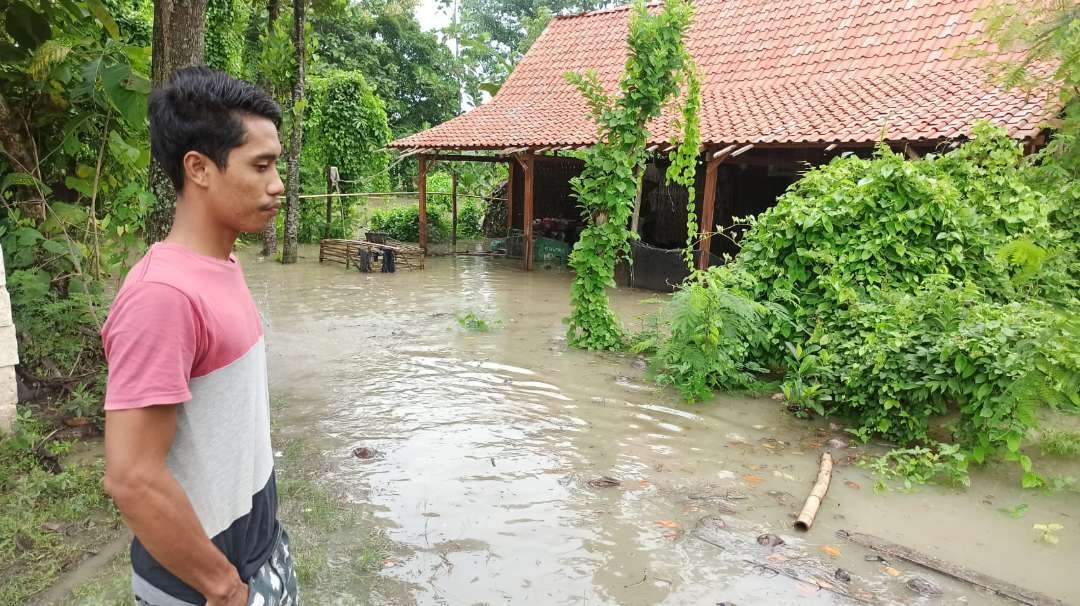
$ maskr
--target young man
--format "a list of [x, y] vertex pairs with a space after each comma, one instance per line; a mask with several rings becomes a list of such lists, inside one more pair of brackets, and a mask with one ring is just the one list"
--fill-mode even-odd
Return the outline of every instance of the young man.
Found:
[[130, 272], [118, 294], [102, 332], [109, 373], [105, 403], [106, 487], [135, 536], [131, 551], [134, 593], [139, 606], [296, 604], [296, 582], [286, 534], [277, 520], [277, 500], [270, 435], [267, 371], [261, 320], [232, 250], [239, 232], [259, 232], [276, 215], [283, 186], [278, 174], [280, 107], [259, 88], [206, 67], [180, 69], [167, 86], [154, 92], [149, 101], [151, 152], [167, 173], [178, 194], [174, 224], [166, 241], [153, 245]]

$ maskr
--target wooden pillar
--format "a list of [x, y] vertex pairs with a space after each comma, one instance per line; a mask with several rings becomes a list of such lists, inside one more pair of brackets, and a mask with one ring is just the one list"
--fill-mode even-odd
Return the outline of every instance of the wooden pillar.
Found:
[[326, 170], [326, 198], [325, 219], [324, 238], [329, 239], [331, 236], [332, 214], [332, 193], [334, 189], [334, 184], [336, 180], [334, 174], [336, 171], [335, 167], [327, 165]]
[[524, 240], [523, 253], [525, 270], [530, 272], [533, 268], [533, 223], [534, 201], [534, 180], [535, 166], [534, 157], [530, 152], [525, 155], [523, 200], [523, 222]]
[[457, 193], [457, 175], [456, 171], [451, 172], [452, 184], [451, 192], [452, 212], [452, 246], [454, 246], [456, 252], [458, 210]]
[[645, 169], [648, 164], [646, 162], [637, 173], [637, 184], [631, 226], [631, 230], [634, 234], [639, 233], [643, 183]]
[[512, 228], [513, 202], [513, 191], [514, 176], [516, 161], [512, 158], [508, 163], [508, 179], [506, 191], [506, 201], [505, 205], [507, 216], [507, 234], [509, 237], [509, 233]]
[[700, 229], [698, 269], [704, 270], [708, 268], [711, 246], [711, 233], [715, 227], [714, 222], [714, 210], [716, 198], [717, 170], [722, 158], [707, 160], [700, 224]]
[[426, 255], [427, 251], [427, 169], [428, 160], [426, 156], [420, 155], [419, 160], [418, 195], [419, 217], [419, 243], [423, 253]]

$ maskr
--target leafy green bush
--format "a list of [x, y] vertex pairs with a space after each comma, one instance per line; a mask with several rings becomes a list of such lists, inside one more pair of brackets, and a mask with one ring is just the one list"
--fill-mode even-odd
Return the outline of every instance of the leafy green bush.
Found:
[[[1038, 187], [1017, 143], [992, 126], [977, 125], [972, 141], [949, 153], [913, 161], [882, 147], [869, 159], [846, 155], [806, 173], [771, 209], [752, 219], [735, 262], [692, 277], [672, 302], [670, 336], [657, 347], [654, 361], [661, 381], [675, 384], [689, 399], [700, 399], [712, 389], [746, 389], [754, 373], [767, 369], [785, 373], [783, 391], [791, 403], [806, 412], [846, 418], [859, 438], [879, 437], [901, 444], [930, 445], [939, 443], [935, 419], [952, 423], [947, 429], [965, 457], [979, 464], [996, 455], [1020, 463], [1027, 487], [1041, 483], [1020, 447], [1041, 405], [1080, 407], [1080, 334], [1075, 266], [1077, 238], [1059, 219], [1062, 200], [1058, 193]], [[746, 312], [756, 305], [778, 308], [758, 315]]]
[[[371, 216], [371, 230], [386, 233], [392, 238], [406, 242], [419, 242], [419, 208], [415, 205], [386, 209], [380, 209], [373, 212]], [[450, 226], [448, 217], [440, 207], [428, 205], [427, 215], [428, 243], [434, 243], [443, 242], [449, 240]]]

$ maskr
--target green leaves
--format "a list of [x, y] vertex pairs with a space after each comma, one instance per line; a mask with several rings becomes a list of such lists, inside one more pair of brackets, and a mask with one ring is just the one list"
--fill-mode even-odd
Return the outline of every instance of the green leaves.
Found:
[[150, 91], [151, 85], [149, 80], [141, 75], [136, 73], [129, 64], [117, 63], [108, 66], [101, 70], [101, 79], [104, 90], [114, 109], [118, 111], [129, 125], [140, 127], [145, 124], [147, 108], [147, 97]]
[[[627, 229], [644, 161], [644, 146], [648, 138], [647, 123], [658, 116], [664, 104], [674, 96], [681, 80], [696, 82], [695, 75], [684, 73], [688, 57], [682, 41], [692, 12], [686, 0], [668, 0], [661, 11], [651, 15], [641, 1], [635, 5], [631, 19], [628, 43], [630, 52], [620, 84], [621, 96], [617, 98], [607, 95], [594, 72], [566, 74], [567, 80], [576, 85], [586, 99], [598, 128], [600, 143], [586, 151], [584, 170], [570, 183], [589, 223], [571, 253], [569, 265], [576, 271], [571, 293], [572, 313], [566, 321], [568, 343], [572, 346], [595, 350], [619, 349], [624, 345], [621, 326], [608, 305], [605, 289], [614, 286], [614, 265], [617, 257], [626, 253], [632, 236]], [[680, 182], [693, 183], [693, 170], [700, 138], [697, 133], [695, 108], [694, 118], [685, 121], [685, 153], [679, 173]], [[692, 104], [699, 95], [691, 93]]]

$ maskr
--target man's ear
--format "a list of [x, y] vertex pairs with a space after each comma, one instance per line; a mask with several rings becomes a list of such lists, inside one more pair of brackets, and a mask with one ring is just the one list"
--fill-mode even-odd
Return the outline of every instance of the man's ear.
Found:
[[196, 151], [188, 151], [183, 158], [183, 166], [186, 179], [195, 185], [204, 188], [209, 186], [209, 176], [208, 172], [211, 167], [212, 161], [205, 155]]

